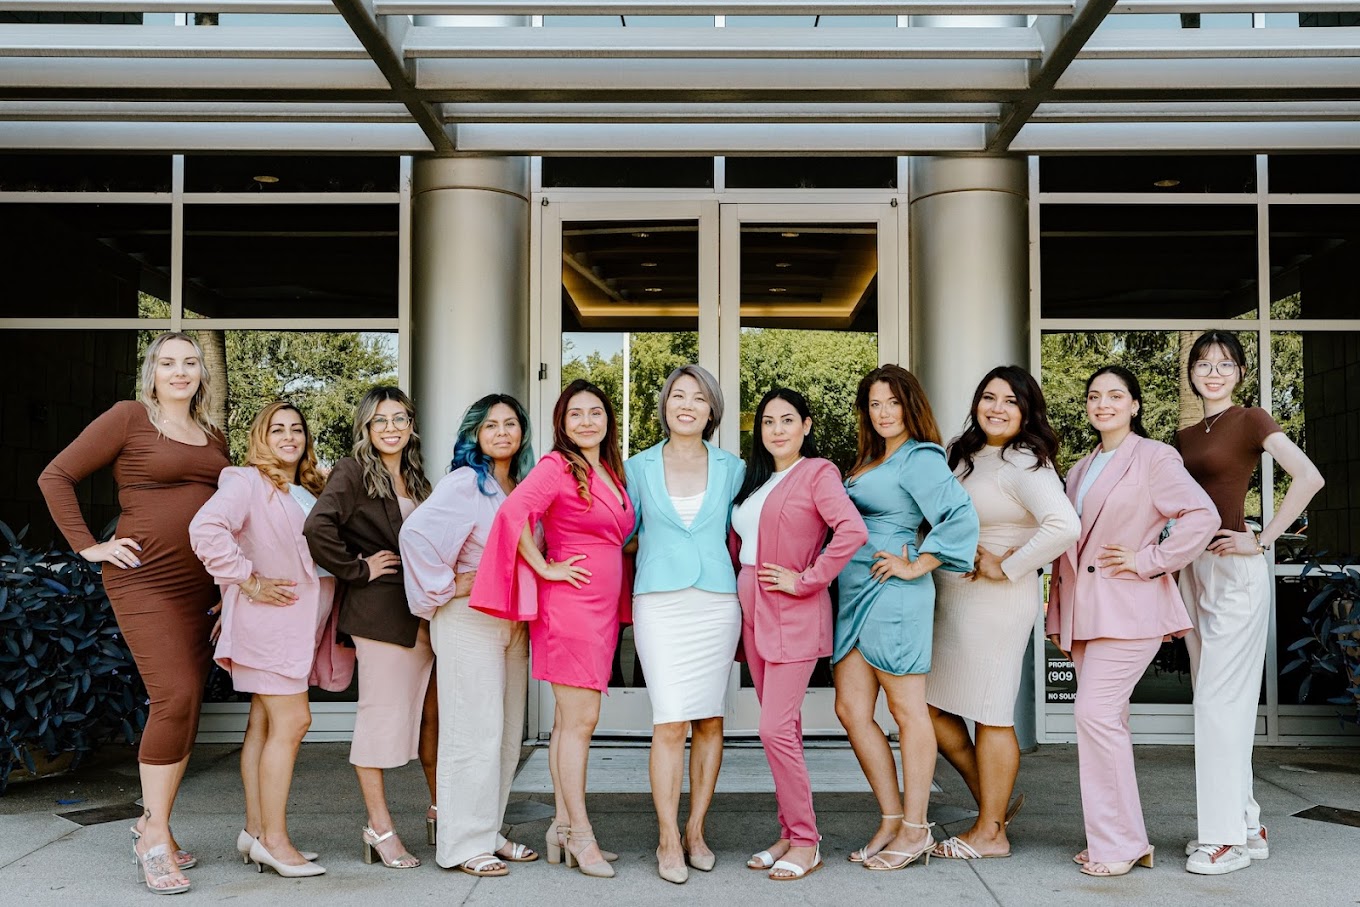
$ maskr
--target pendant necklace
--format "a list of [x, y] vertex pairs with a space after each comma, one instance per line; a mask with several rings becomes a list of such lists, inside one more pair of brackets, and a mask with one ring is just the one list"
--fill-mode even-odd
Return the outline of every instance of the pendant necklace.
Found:
[[1205, 421], [1206, 425], [1205, 429], [1205, 433], [1210, 433], [1212, 424], [1211, 420], [1216, 421], [1222, 417], [1228, 410], [1226, 409], [1216, 414], [1212, 417], [1206, 417]]

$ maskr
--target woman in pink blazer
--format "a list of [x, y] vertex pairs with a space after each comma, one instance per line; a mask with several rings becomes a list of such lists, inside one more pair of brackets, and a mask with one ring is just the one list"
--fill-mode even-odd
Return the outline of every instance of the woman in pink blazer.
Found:
[[1079, 541], [1055, 563], [1045, 623], [1052, 642], [1073, 657], [1079, 686], [1074, 708], [1084, 820], [1088, 848], [1074, 858], [1085, 874], [1101, 877], [1127, 874], [1134, 865], [1153, 866], [1153, 853], [1142, 818], [1128, 725], [1130, 695], [1166, 636], [1182, 636], [1192, 627], [1173, 575], [1203, 551], [1220, 524], [1213, 502], [1184, 469], [1180, 455], [1172, 447], [1147, 438], [1141, 420], [1142, 393], [1136, 376], [1118, 365], [1099, 369], [1087, 382], [1086, 408], [1090, 422], [1100, 434], [1099, 446], [1070, 470], [1066, 491], [1082, 521]]
[[808, 405], [800, 393], [777, 387], [763, 397], [755, 411], [755, 431], [743, 485], [735, 500], [732, 518], [733, 531], [740, 542], [738, 592], [743, 618], [742, 643], [760, 704], [759, 734], [775, 781], [780, 836], [774, 844], [750, 857], [749, 868], [770, 870], [769, 878], [779, 881], [799, 879], [822, 865], [810, 782], [802, 752], [801, 707], [816, 660], [833, 653], [833, 613], [828, 587], [868, 537], [864, 522], [843, 488], [839, 471], [830, 461], [817, 457]]
[[251, 425], [246, 467], [228, 467], [220, 474], [218, 490], [191, 521], [189, 532], [192, 549], [222, 588], [223, 608], [214, 660], [231, 675], [236, 691], [254, 693], [240, 760], [246, 799], [246, 822], [236, 844], [245, 861], [270, 866], [285, 877], [321, 875], [325, 870], [293, 846], [286, 826], [286, 809], [296, 754], [311, 721], [307, 692], [309, 682], [334, 691], [347, 689], [354, 670], [353, 651], [335, 646], [334, 578], [316, 567], [302, 533], [305, 517], [325, 481], [317, 470], [311, 435], [302, 414], [289, 403], [277, 402], [263, 408]]
[[[583, 874], [607, 878], [615, 875], [608, 854], [597, 847], [585, 804], [588, 748], [598, 720], [602, 691], [607, 690], [621, 621], [630, 617], [631, 583], [626, 582], [622, 546], [634, 529], [635, 513], [627, 492], [614, 412], [603, 390], [579, 378], [562, 392], [553, 410], [554, 447], [507, 496], [493, 520], [471, 594], [471, 608], [505, 619], [529, 621], [533, 677], [553, 683], [555, 710], [549, 757], [557, 810], [545, 842], [550, 864], [558, 862], [565, 846], [568, 867], [579, 863]], [[547, 558], [534, 541], [532, 528], [541, 521]]]

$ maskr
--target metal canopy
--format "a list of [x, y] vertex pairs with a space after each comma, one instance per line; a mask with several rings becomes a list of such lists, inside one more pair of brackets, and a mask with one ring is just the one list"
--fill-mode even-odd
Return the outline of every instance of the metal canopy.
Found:
[[[54, 150], [352, 152], [463, 154], [974, 154], [1093, 152], [1356, 149], [1360, 141], [1360, 27], [1264, 28], [1266, 13], [1350, 16], [1360, 11], [1356, 0], [613, 0], [0, 0], [0, 150]], [[1258, 27], [1152, 28], [1148, 14], [1180, 14], [1185, 25], [1225, 12]], [[748, 16], [803, 17], [808, 27], [746, 22]], [[88, 24], [140, 13], [147, 24]], [[685, 16], [678, 27], [661, 27], [654, 16]], [[880, 27], [843, 17], [895, 17]], [[556, 16], [593, 17], [557, 28]]]

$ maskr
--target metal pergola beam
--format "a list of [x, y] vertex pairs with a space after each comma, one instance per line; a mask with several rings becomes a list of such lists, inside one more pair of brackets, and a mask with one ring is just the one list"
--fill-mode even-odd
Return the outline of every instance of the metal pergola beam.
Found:
[[1335, 122], [1183, 123], [1091, 123], [1065, 124], [1032, 122], [1026, 126], [1012, 144], [1012, 150], [1019, 153], [1088, 153], [1145, 152], [1155, 149], [1159, 153], [1196, 152], [1244, 152], [1339, 151], [1360, 149], [1360, 122]]
[[505, 123], [808, 123], [991, 123], [999, 116], [999, 105], [993, 103], [935, 104], [846, 104], [638, 103], [485, 104], [477, 103], [449, 103], [441, 106], [446, 121], [484, 124]]
[[1328, 58], [1360, 56], [1360, 27], [1329, 27], [1302, 29], [1118, 29], [1091, 36], [1080, 50], [1079, 60], [1122, 60], [1215, 59], [1248, 60], [1268, 58]]
[[806, 155], [811, 154], [876, 155], [937, 152], [978, 152], [985, 142], [984, 126], [969, 124], [847, 124], [831, 130], [820, 124], [713, 124], [698, 130], [684, 124], [463, 124], [455, 128], [458, 151], [477, 154], [620, 155], [657, 153], [695, 155], [747, 154]]
[[242, 59], [370, 59], [366, 49], [354, 36], [339, 28], [307, 27], [276, 29], [250, 27], [232, 28], [190, 28], [171, 26], [122, 26], [61, 24], [57, 25], [13, 24], [0, 27], [0, 57], [44, 57]]
[[1118, 0], [1111, 11], [1112, 14], [1167, 14], [1186, 13], [1209, 14], [1255, 13], [1339, 13], [1360, 11], [1360, 0]]
[[0, 12], [31, 13], [73, 11], [99, 13], [220, 13], [243, 14], [333, 14], [335, 10], [331, 0], [0, 0]]
[[787, 16], [972, 15], [1037, 15], [1071, 13], [1074, 0], [728, 0], [698, 0], [692, 3], [685, 0], [487, 0], [375, 0], [375, 8], [379, 15], [475, 15], [669, 16], [674, 15], [699, 16], [729, 15], [740, 16]]
[[413, 123], [322, 123], [52, 122], [0, 122], [0, 147], [18, 151], [75, 150], [98, 152], [283, 152], [419, 154], [431, 150], [423, 131]]
[[126, 102], [122, 101], [0, 101], [0, 121], [103, 122], [224, 122], [410, 123], [409, 111], [404, 105], [392, 103], [306, 103], [181, 101]]

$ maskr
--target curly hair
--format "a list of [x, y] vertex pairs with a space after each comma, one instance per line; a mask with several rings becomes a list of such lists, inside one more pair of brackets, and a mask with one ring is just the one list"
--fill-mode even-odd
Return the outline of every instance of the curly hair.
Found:
[[973, 471], [973, 458], [987, 443], [987, 437], [977, 419], [977, 413], [985, 390], [993, 380], [1000, 379], [1009, 386], [1020, 414], [1020, 428], [1015, 437], [1006, 442], [1004, 449], [1027, 449], [1037, 458], [1033, 468], [1037, 470], [1055, 463], [1061, 440], [1048, 421], [1046, 402], [1039, 384], [1028, 371], [1017, 365], [995, 367], [985, 375], [977, 386], [963, 432], [950, 443], [948, 453], [950, 470], [956, 470], [961, 463], [964, 468], [959, 478], [967, 477]]
[[577, 486], [578, 494], [588, 507], [592, 502], [589, 486], [590, 466], [577, 445], [568, 436], [566, 430], [566, 418], [570, 400], [579, 393], [588, 393], [596, 397], [601, 403], [606, 415], [606, 433], [600, 444], [600, 459], [621, 489], [626, 489], [626, 480], [618, 440], [618, 430], [614, 410], [607, 395], [598, 387], [585, 379], [575, 379], [563, 390], [556, 403], [552, 414], [553, 430], [553, 450], [561, 454], [566, 460]]
[[412, 421], [410, 438], [401, 453], [400, 472], [409, 494], [417, 504], [428, 498], [432, 488], [424, 473], [419, 436], [415, 426], [416, 413], [410, 398], [399, 387], [379, 385], [369, 390], [356, 407], [353, 429], [352, 454], [362, 467], [365, 489], [370, 497], [382, 499], [397, 497], [391, 477], [369, 438], [369, 426], [380, 404], [390, 400], [403, 406]]
[[[290, 482], [300, 485], [315, 495], [319, 495], [324, 487], [325, 479], [318, 469], [312, 433], [304, 415], [294, 404], [284, 401], [276, 401], [263, 408], [255, 417], [249, 430], [248, 443], [245, 465], [257, 467], [260, 473], [280, 490], [284, 490]], [[270, 425], [276, 415], [284, 411], [295, 412], [302, 423], [305, 441], [302, 455], [296, 464], [289, 465], [283, 462], [271, 448], [268, 441]]]

